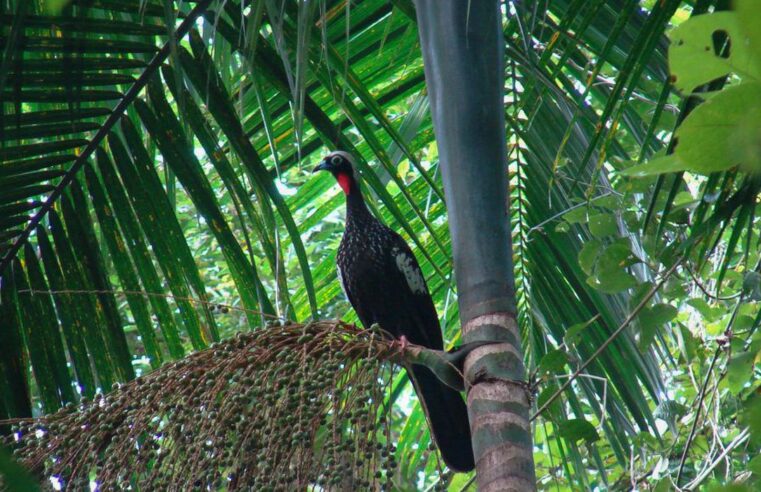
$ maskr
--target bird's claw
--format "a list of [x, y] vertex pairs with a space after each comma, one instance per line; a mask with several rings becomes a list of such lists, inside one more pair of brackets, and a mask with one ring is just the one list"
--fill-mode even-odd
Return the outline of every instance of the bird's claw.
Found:
[[400, 352], [404, 352], [406, 350], [410, 343], [407, 338], [407, 337], [403, 335], [393, 341], [391, 346], [398, 347]]

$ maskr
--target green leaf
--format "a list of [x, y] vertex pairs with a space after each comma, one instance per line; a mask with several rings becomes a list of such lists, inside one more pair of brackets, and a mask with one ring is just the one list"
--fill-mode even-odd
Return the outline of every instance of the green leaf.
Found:
[[604, 293], [613, 294], [633, 287], [637, 285], [637, 279], [625, 269], [639, 261], [632, 254], [629, 246], [624, 240], [616, 242], [605, 248], [604, 252], [599, 257], [594, 271], [594, 275], [587, 279], [588, 284]]
[[[542, 408], [549, 399], [555, 395], [559, 388], [558, 384], [549, 380], [537, 397], [536, 404], [537, 408]], [[560, 396], [554, 400], [552, 404], [545, 410], [551, 418], [556, 420], [560, 418], [562, 414], [562, 400]]]
[[585, 444], [590, 444], [600, 439], [596, 429], [589, 421], [582, 419], [571, 419], [558, 423], [558, 434], [565, 439], [573, 443], [576, 443], [580, 440], [584, 440]]
[[564, 372], [564, 369], [568, 361], [568, 357], [565, 351], [560, 349], [556, 349], [545, 354], [540, 360], [537, 366], [538, 373], [542, 375], [559, 374]]
[[[81, 335], [93, 360], [98, 380], [102, 387], [110, 387], [117, 379], [114, 349], [108, 345], [103, 334], [100, 329], [105, 323], [92, 296], [84, 295], [79, 298], [79, 302], [72, 303], [72, 313], [76, 318], [74, 329], [81, 330]], [[52, 211], [48, 216], [55, 252], [60, 263], [65, 285], [70, 289], [78, 291], [94, 291], [81, 269], [80, 263], [75, 255], [74, 249], [77, 245], [66, 233], [63, 223], [56, 212]], [[96, 387], [84, 387], [83, 391], [85, 395], [94, 394]]]
[[83, 394], [88, 397], [93, 397], [96, 388], [95, 379], [91, 367], [85, 336], [86, 331], [81, 319], [77, 314], [76, 301], [67, 291], [67, 285], [64, 274], [45, 228], [39, 225], [36, 229], [36, 236], [40, 254], [51, 290], [60, 292], [53, 297], [70, 357], [71, 357], [79, 386]]
[[605, 247], [604, 251], [600, 256], [597, 267], [604, 268], [629, 267], [640, 262], [640, 261], [637, 257], [633, 255], [628, 239], [622, 238]]
[[[669, 60], [674, 84], [681, 92], [690, 92], [698, 86], [733, 72], [744, 79], [758, 80], [761, 73], [752, 52], [747, 47], [750, 43], [739, 27], [737, 12], [716, 12], [710, 15], [696, 16], [683, 23], [670, 33], [671, 45], [669, 52]], [[719, 53], [722, 47], [718, 44], [722, 34], [728, 36], [730, 44], [729, 57], [722, 57]]]
[[[135, 127], [129, 119], [122, 119], [122, 128], [132, 159], [128, 156], [124, 145], [116, 134], [111, 134], [108, 139], [114, 160], [141, 225], [152, 247], [158, 251], [158, 260], [183, 316], [188, 334], [195, 349], [203, 348], [213, 341], [216, 331], [212, 316], [208, 311], [208, 305], [201, 304], [211, 332], [203, 330], [194, 305], [188, 300], [191, 296], [191, 289], [202, 302], [206, 300], [205, 288], [190, 248], [183, 236], [183, 232], [166, 193], [163, 188], [150, 158]], [[111, 171], [108, 165], [101, 173]]]
[[585, 322], [579, 323], [570, 326], [566, 331], [564, 337], [564, 341], [567, 346], [571, 346], [579, 343], [583, 331], [590, 326], [595, 322], [597, 318], [595, 317]]
[[591, 275], [603, 245], [601, 241], [594, 238], [593, 240], [586, 242], [580, 251], [578, 257], [579, 264], [582, 269], [587, 275]]
[[41, 343], [45, 346], [41, 351], [47, 355], [48, 363], [52, 371], [53, 381], [57, 389], [58, 397], [62, 405], [75, 402], [75, 398], [61, 336], [60, 328], [51, 297], [47, 292], [49, 288], [43, 274], [39, 260], [34, 250], [29, 243], [25, 243], [24, 258], [30, 288], [40, 292], [33, 294], [29, 294], [31, 303], [37, 307], [32, 314], [34, 319], [33, 332], [34, 342], [30, 337], [30, 343]]
[[750, 301], [757, 301], [761, 300], [761, 274], [754, 271], [749, 271], [744, 274], [742, 290]]
[[682, 355], [687, 362], [690, 362], [697, 356], [698, 348], [701, 344], [700, 340], [697, 339], [688, 328], [680, 324], [679, 323], [678, 337], [677, 342]]
[[[154, 84], [149, 84], [148, 92], [156, 114], [142, 101], [136, 101], [136, 108], [145, 126], [158, 143], [165, 161], [180, 181], [198, 210], [205, 219], [222, 250], [242, 301], [243, 307], [251, 311], [257, 311], [259, 307], [256, 285], [252, 280], [253, 269], [246, 258], [240, 245], [235, 238], [221, 210], [212, 188], [203, 171], [200, 163], [193, 153], [192, 147], [184, 136], [181, 127], [164, 96], [163, 91]], [[250, 315], [247, 319], [252, 329], [257, 323], [256, 317]]]
[[748, 469], [755, 475], [761, 479], [761, 453], [750, 460], [748, 464]]
[[[141, 294], [133, 294], [143, 291], [131, 262], [125, 250], [125, 242], [118, 229], [104, 191], [101, 187], [91, 166], [87, 165], [84, 170], [93, 205], [103, 236], [115, 269], [125, 290], [133, 293], [126, 296], [129, 305], [152, 367], [156, 368], [161, 365], [163, 358], [156, 339], [146, 300]], [[98, 153], [103, 155], [98, 158], [105, 158], [105, 152], [98, 148]]]
[[681, 161], [677, 155], [673, 154], [657, 157], [641, 164], [635, 165], [621, 171], [621, 175], [633, 177], [644, 177], [670, 173], [682, 171], [687, 169], [687, 164]]
[[697, 297], [695, 298], [691, 298], [686, 301], [686, 303], [697, 310], [706, 321], [716, 321], [721, 316], [723, 312], [720, 308], [716, 307], [711, 307], [705, 299]]
[[[30, 359], [32, 372], [40, 394], [44, 410], [49, 413], [57, 410], [61, 405], [56, 384], [55, 371], [49, 347], [45, 345], [46, 339], [44, 331], [36, 329], [39, 311], [34, 297], [28, 292], [19, 299], [19, 311], [23, 337], [28, 351], [30, 347], [40, 347], [30, 351]], [[20, 291], [29, 291], [30, 287], [18, 258], [13, 266], [14, 282]]]
[[641, 329], [639, 343], [640, 347], [648, 347], [655, 337], [658, 329], [675, 318], [678, 313], [677, 307], [667, 304], [661, 303], [655, 305], [646, 307], [642, 309], [638, 316], [639, 324]]
[[753, 492], [755, 491], [745, 484], [713, 484], [706, 488], [707, 492]]
[[653, 488], [653, 492], [671, 492], [673, 484], [671, 477], [666, 477], [661, 479], [657, 482]]
[[0, 325], [0, 337], [2, 337], [5, 354], [0, 360], [0, 404], [0, 414], [3, 418], [22, 417], [28, 417], [32, 415], [31, 402], [29, 396], [29, 386], [26, 375], [28, 371], [28, 359], [23, 344], [23, 329], [18, 308], [18, 296], [13, 276], [9, 274], [0, 287], [0, 316], [3, 321]]
[[761, 83], [757, 82], [729, 87], [696, 108], [685, 120], [676, 133], [677, 144], [675, 152], [676, 158], [685, 164], [687, 170], [703, 174], [726, 170], [738, 165], [745, 165], [758, 172], [761, 153], [757, 137], [761, 132]]
[[[144, 224], [151, 224], [145, 234], [159, 252], [163, 250], [167, 238], [152, 236], [155, 218], [146, 201], [135, 200], [137, 207], [133, 213], [126, 191], [131, 189], [134, 176], [127, 167], [129, 159], [119, 140], [113, 140], [109, 137], [110, 146], [115, 158], [123, 160], [124, 186], [118, 179], [114, 165], [104, 151], [96, 152], [96, 163], [114, 215], [126, 242], [130, 247], [131, 256], [154, 312], [158, 319], [169, 352], [173, 358], [183, 357], [184, 353], [177, 326], [166, 298], [155, 294], [162, 293], [164, 289], [152, 261], [135, 213], [139, 214]], [[185, 308], [190, 304], [178, 299], [181, 314], [190, 333], [198, 323], [195, 310]], [[157, 259], [160, 266], [167, 271], [181, 271], [179, 267], [174, 266], [178, 261], [175, 255], [165, 256], [159, 253]], [[167, 276], [167, 283], [172, 293], [187, 292], [180, 281], [181, 274]]]
[[593, 236], [599, 238], [603, 238], [608, 236], [617, 235], [618, 231], [618, 226], [616, 216], [611, 213], [601, 213], [599, 214], [591, 215], [588, 221], [588, 225]]
[[761, 396], [753, 395], [744, 402], [742, 411], [739, 420], [742, 425], [746, 425], [750, 428], [751, 436], [751, 440], [756, 446], [761, 445]]
[[[206, 48], [196, 34], [190, 37], [197, 56], [193, 57], [184, 49], [179, 51], [180, 59], [197, 91], [205, 96], [208, 109], [227, 136], [229, 143], [244, 163], [249, 174], [256, 183], [262, 195], [267, 195], [277, 209], [289, 235], [300, 265], [312, 316], [317, 316], [316, 296], [310, 267], [302, 240], [292, 215], [261, 159], [245, 135], [242, 127], [235, 115], [229, 96], [218, 79], [218, 74], [211, 71], [214, 67], [209, 67], [210, 62]], [[204, 75], [199, 68], [208, 70]]]
[[621, 198], [613, 194], [608, 195], [602, 195], [593, 199], [593, 203], [595, 207], [600, 207], [605, 208], [612, 211], [620, 211], [621, 209], [622, 202]]
[[677, 307], [667, 304], [661, 303], [643, 309], [639, 315], [639, 319], [642, 324], [649, 325], [655, 327], [660, 327], [674, 319], [678, 313]]
[[563, 219], [572, 224], [586, 223], [588, 219], [588, 211], [587, 207], [583, 206], [579, 206], [568, 212], [562, 215]]
[[590, 277], [588, 280], [589, 285], [602, 292], [608, 294], [618, 293], [636, 286], [637, 282], [635, 277], [622, 269], [617, 268], [615, 269], [608, 269], [602, 272], [597, 277]]
[[742, 48], [749, 51], [755, 67], [761, 67], [761, 12], [758, 8], [758, 3], [754, 0], [733, 0], [732, 5], [736, 14], [741, 33], [748, 39], [748, 43]]
[[70, 238], [75, 246], [74, 253], [89, 289], [98, 293], [93, 296], [94, 307], [98, 322], [96, 326], [111, 354], [119, 381], [129, 381], [135, 377], [131, 356], [123, 327], [123, 322], [106, 269], [90, 218], [88, 205], [77, 182], [69, 188], [71, 198], [65, 195], [61, 200], [64, 222]]
[[[262, 215], [255, 209], [250, 196], [246, 191], [244, 185], [236, 175], [234, 169], [219, 145], [217, 139], [194, 100], [188, 98], [184, 102], [183, 110], [189, 117], [189, 124], [205, 151], [209, 160], [213, 165], [231, 194], [234, 194], [233, 201], [235, 207], [236, 197], [246, 212], [248, 219], [254, 227], [270, 264], [271, 271], [281, 271], [285, 269], [282, 260], [282, 251], [276, 251], [273, 241], [270, 237], [273, 227], [271, 219], [269, 229]], [[255, 264], [249, 264], [253, 280], [256, 285], [256, 292], [263, 314], [275, 315], [275, 310], [266, 294], [266, 290], [262, 283]], [[173, 94], [177, 99], [179, 95], [174, 84], [175, 76], [171, 69], [164, 67], [164, 79]], [[288, 304], [288, 287], [285, 275], [279, 275], [276, 280], [279, 284], [281, 293]], [[271, 210], [267, 210], [265, 215], [271, 215]]]
[[733, 395], [738, 395], [746, 385], [750, 382], [753, 377], [753, 368], [758, 354], [751, 352], [742, 352], [744, 353], [734, 354], [728, 365], [727, 372], [727, 387]]

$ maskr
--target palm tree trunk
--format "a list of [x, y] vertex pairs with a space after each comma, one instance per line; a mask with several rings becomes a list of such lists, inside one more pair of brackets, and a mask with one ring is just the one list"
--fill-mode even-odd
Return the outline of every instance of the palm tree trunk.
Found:
[[507, 211], [507, 173], [504, 110], [504, 40], [502, 34], [499, 0], [415, 0], [427, 82], [447, 204], [464, 343], [485, 340], [493, 343], [480, 347], [467, 356], [465, 368], [469, 412], [479, 491], [535, 490], [528, 393], [525, 388], [523, 359], [516, 320], [509, 219]]

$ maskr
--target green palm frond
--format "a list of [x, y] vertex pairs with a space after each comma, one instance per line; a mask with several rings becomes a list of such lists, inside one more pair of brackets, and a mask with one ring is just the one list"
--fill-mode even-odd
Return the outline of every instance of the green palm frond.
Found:
[[[451, 344], [459, 339], [458, 316], [445, 203], [412, 2], [405, 0], [275, 2], [242, 0], [178, 2], [151, 0], [75, 0], [54, 15], [36, 3], [18, 0], [2, 13], [0, 193], [0, 335], [10, 355], [0, 362], [0, 418], [48, 412], [181, 357], [240, 330], [258, 329], [267, 318], [353, 317], [341, 294], [333, 268], [344, 200], [327, 176], [312, 177], [309, 170], [327, 149], [340, 148], [355, 152], [374, 212], [413, 243]], [[679, 98], [668, 82], [666, 30], [690, 16], [716, 6], [710, 1], [563, 0], [551, 2], [506, 2], [503, 28], [508, 59], [505, 97], [511, 178], [511, 204], [519, 314], [529, 368], [538, 368], [547, 355], [562, 349], [569, 363], [541, 383], [540, 400], [601, 345], [637, 305], [637, 295], [671, 264], [646, 259], [653, 243], [689, 241], [687, 255], [705, 259], [722, 236], [727, 241], [715, 288], [752, 248], [756, 204], [733, 198], [757, 193], [758, 183], [726, 173], [709, 176], [700, 186], [704, 197], [689, 228], [680, 229], [664, 223], [686, 185], [682, 175], [654, 179], [638, 188], [616, 174], [621, 162], [641, 162], [666, 149], [677, 121]], [[632, 331], [616, 339], [536, 426], [537, 443], [554, 462], [538, 461], [541, 473], [562, 465], [569, 474], [562, 486], [592, 487], [606, 483], [606, 466], [616, 466], [616, 478], [627, 469], [633, 442], [642, 431], [659, 436], [653, 409], [668, 396], [660, 370], [671, 366], [667, 333], [657, 332], [647, 344]], [[393, 381], [394, 417], [401, 431], [403, 487], [418, 487], [418, 471], [435, 465], [425, 450], [430, 440], [420, 408], [410, 408], [405, 378]], [[601, 291], [578, 260], [591, 242], [602, 252], [616, 243], [629, 249], [631, 289]], [[569, 419], [589, 419], [606, 438], [585, 448], [563, 438], [558, 430]], [[584, 482], [582, 459], [600, 467], [597, 483]], [[222, 313], [215, 304], [233, 304], [246, 314]], [[564, 337], [573, 326], [585, 326], [572, 344]], [[624, 200], [637, 204], [637, 211], [624, 210]], [[604, 224], [594, 222], [599, 215], [615, 218]]]

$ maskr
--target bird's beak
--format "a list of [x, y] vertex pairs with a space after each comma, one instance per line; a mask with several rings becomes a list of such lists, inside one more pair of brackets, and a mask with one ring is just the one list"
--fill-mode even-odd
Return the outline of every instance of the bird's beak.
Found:
[[314, 168], [312, 172], [315, 173], [319, 171], [325, 170], [329, 170], [330, 168], [330, 163], [325, 160], [323, 160]]

